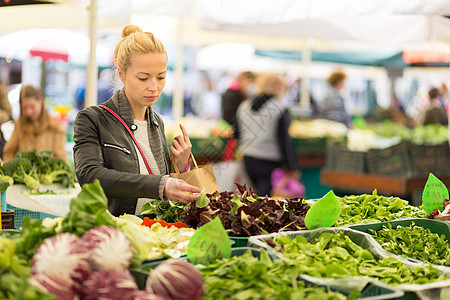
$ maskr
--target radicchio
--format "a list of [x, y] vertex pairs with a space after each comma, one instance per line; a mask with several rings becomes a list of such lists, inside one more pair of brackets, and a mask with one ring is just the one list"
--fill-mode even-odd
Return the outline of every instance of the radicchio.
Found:
[[127, 270], [130, 265], [132, 258], [132, 247], [126, 235], [114, 227], [103, 225], [92, 228], [81, 237], [90, 251], [90, 263], [93, 270], [113, 269], [118, 270]]
[[31, 270], [32, 274], [41, 274], [65, 276], [72, 279], [78, 283], [84, 280], [90, 272], [89, 259], [87, 248], [81, 239], [75, 235], [70, 233], [62, 233], [48, 238], [43, 241], [41, 245], [37, 248], [33, 257]]
[[93, 271], [88, 278], [83, 283], [81, 289], [82, 295], [84, 300], [108, 299], [127, 300], [134, 300], [134, 293], [138, 288], [136, 283], [129, 271], [108, 270]]
[[32, 276], [28, 279], [31, 285], [42, 292], [48, 294], [52, 294], [56, 300], [76, 300], [80, 299], [78, 294], [79, 284], [75, 282], [71, 279], [66, 276], [64, 276], [53, 274], [48, 275], [46, 274], [37, 274]]
[[147, 279], [146, 286], [146, 290], [150, 293], [172, 300], [197, 300], [202, 299], [205, 291], [203, 275], [191, 264], [185, 261], [178, 259], [168, 259], [159, 265], [152, 271]]

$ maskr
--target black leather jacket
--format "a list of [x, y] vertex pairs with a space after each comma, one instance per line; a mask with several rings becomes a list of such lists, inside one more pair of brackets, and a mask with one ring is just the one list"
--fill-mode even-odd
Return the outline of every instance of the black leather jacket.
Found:
[[[133, 140], [120, 122], [112, 115], [103, 108], [96, 106], [86, 108], [79, 112], [75, 120], [74, 135], [75, 145], [73, 149], [76, 175], [80, 184], [91, 183], [98, 179], [108, 199], [108, 208], [113, 215], [117, 216], [125, 213], [134, 215], [138, 198], [147, 198], [160, 199], [159, 192], [167, 177], [162, 175], [149, 175], [139, 174], [139, 163]], [[169, 174], [170, 160], [167, 143], [164, 133], [164, 125], [160, 117], [149, 107], [147, 111], [147, 118], [149, 126], [149, 138], [153, 154], [162, 174]], [[123, 90], [117, 90], [112, 98], [103, 104], [119, 115], [129, 127], [134, 123], [131, 108]]]

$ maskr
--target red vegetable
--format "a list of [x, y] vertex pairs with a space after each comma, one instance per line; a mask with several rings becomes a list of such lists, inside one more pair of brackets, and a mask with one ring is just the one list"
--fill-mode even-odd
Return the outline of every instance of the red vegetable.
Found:
[[108, 269], [125, 270], [129, 268], [132, 258], [132, 248], [130, 242], [124, 233], [115, 228], [110, 226], [103, 225], [92, 228], [82, 236], [83, 243], [84, 241], [90, 251], [89, 253], [91, 268], [94, 270]]
[[174, 226], [178, 228], [181, 228], [186, 227], [186, 224], [182, 223], [184, 222], [167, 223], [166, 221], [162, 220], [154, 220], [147, 217], [144, 217], [143, 222], [140, 224], [144, 226], [150, 227], [154, 224], [157, 223], [161, 224], [161, 226], [170, 228], [170, 227]]
[[81, 288], [81, 292], [84, 300], [110, 299], [125, 300], [133, 300], [135, 291], [137, 290], [137, 286], [135, 280], [128, 271], [110, 270], [100, 270], [92, 273], [83, 283]]
[[142, 290], [138, 290], [134, 292], [133, 296], [133, 300], [167, 300], [167, 299], [157, 295], [153, 294], [149, 294], [148, 292]]
[[79, 299], [78, 290], [79, 284], [75, 282], [71, 279], [65, 276], [57, 275], [53, 274], [49, 275], [45, 274], [37, 274], [32, 276], [28, 279], [30, 284], [42, 292], [47, 294], [51, 294], [55, 296], [56, 300], [75, 300]]
[[150, 274], [146, 283], [146, 290], [151, 293], [164, 297], [171, 300], [195, 300], [202, 299], [204, 294], [204, 280], [200, 272], [191, 264], [183, 260], [177, 259], [168, 259], [156, 267]]
[[90, 272], [88, 249], [80, 238], [73, 234], [69, 233], [63, 233], [45, 239], [42, 243], [36, 250], [32, 260], [32, 274], [46, 274], [50, 275], [54, 274], [68, 277], [79, 283], [86, 278]]

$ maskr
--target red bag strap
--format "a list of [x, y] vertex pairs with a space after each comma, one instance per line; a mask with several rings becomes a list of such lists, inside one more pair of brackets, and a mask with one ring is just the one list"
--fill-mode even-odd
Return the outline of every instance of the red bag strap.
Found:
[[131, 131], [127, 125], [122, 119], [122, 118], [109, 108], [103, 105], [100, 105], [98, 106], [104, 109], [113, 115], [125, 128], [133, 140], [139, 151], [142, 157], [149, 174], [152, 174], [152, 172], [145, 156], [142, 150], [134, 136]]

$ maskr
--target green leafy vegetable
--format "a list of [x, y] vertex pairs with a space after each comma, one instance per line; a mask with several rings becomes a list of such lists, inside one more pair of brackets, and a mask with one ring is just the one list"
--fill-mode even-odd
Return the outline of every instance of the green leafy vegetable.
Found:
[[107, 209], [107, 199], [101, 186], [99, 181], [95, 180], [93, 184], [84, 184], [81, 191], [76, 198], [72, 199], [70, 203], [70, 210], [62, 223], [62, 232], [70, 232], [75, 234], [78, 236], [82, 236], [85, 232], [94, 227], [100, 225], [107, 225], [116, 227], [116, 223], [113, 217]]
[[160, 220], [164, 220], [169, 223], [173, 223], [178, 221], [178, 216], [182, 213], [187, 209], [187, 205], [182, 203], [175, 203], [169, 200], [168, 201], [162, 200], [153, 200], [153, 201], [146, 203], [142, 206], [142, 211], [141, 216], [148, 216], [152, 219]]
[[386, 258], [376, 258], [369, 251], [354, 243], [344, 232], [332, 233], [325, 232], [318, 237], [315, 241], [308, 242], [305, 237], [299, 235], [292, 239], [288, 236], [275, 238], [275, 248], [281, 251], [286, 258], [298, 264], [300, 273], [322, 278], [343, 278], [353, 276], [366, 276], [375, 278], [387, 284], [396, 285], [407, 283], [411, 283], [421, 284], [439, 280], [448, 279], [445, 275], [438, 276], [439, 270], [435, 268], [430, 264], [427, 268], [417, 266], [413, 267], [407, 265], [392, 257]]
[[351, 224], [364, 223], [370, 223], [384, 221], [389, 221], [401, 218], [405, 218], [409, 217], [414, 218], [425, 218], [429, 215], [421, 208], [410, 205], [407, 201], [396, 197], [385, 197], [377, 194], [375, 189], [372, 194], [364, 194], [356, 196], [346, 196], [339, 199], [341, 203], [341, 213], [339, 218], [335, 225], [337, 227]]
[[402, 255], [438, 265], [443, 265], [450, 266], [450, 246], [444, 235], [440, 235], [433, 233], [428, 229], [420, 226], [416, 226], [413, 221], [412, 226], [406, 227], [398, 226], [395, 228], [390, 224], [377, 231], [373, 230], [369, 230], [369, 233], [373, 235], [375, 239], [385, 250], [398, 255]]
[[260, 258], [254, 257], [248, 249], [242, 256], [235, 256], [230, 258], [220, 259], [211, 264], [205, 266], [197, 265], [205, 280], [207, 290], [204, 298], [205, 300], [212, 299], [323, 299], [334, 300], [347, 299], [347, 297], [337, 292], [328, 291], [325, 287], [305, 287], [304, 281], [298, 281], [299, 270], [298, 265], [284, 260], [272, 260], [263, 249]]
[[203, 189], [200, 194], [200, 196], [195, 202], [195, 204], [197, 208], [202, 208], [207, 206], [210, 202], [209, 198], [206, 196], [206, 192], [205, 189]]

